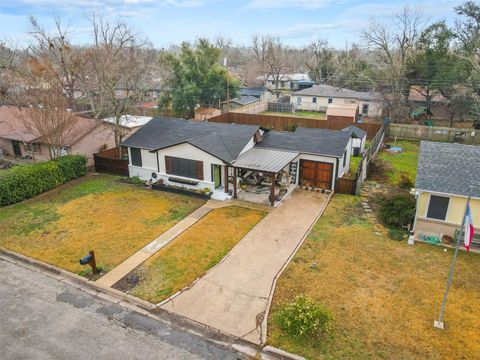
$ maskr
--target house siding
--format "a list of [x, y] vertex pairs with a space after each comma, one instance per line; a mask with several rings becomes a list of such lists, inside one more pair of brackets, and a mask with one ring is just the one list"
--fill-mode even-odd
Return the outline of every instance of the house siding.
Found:
[[[310, 95], [297, 95], [293, 94], [291, 97], [291, 103], [294, 104], [296, 110], [318, 111], [322, 112], [326, 112], [327, 108], [329, 104], [328, 101], [329, 97], [316, 96]], [[367, 114], [362, 114], [371, 117], [376, 117], [381, 116], [382, 112], [382, 103], [375, 101], [367, 101], [350, 98], [345, 98], [331, 97], [332, 101], [331, 105], [332, 104], [345, 104], [354, 103], [359, 105], [359, 110], [361, 114], [364, 104], [368, 104], [369, 108]], [[301, 98], [301, 102], [299, 104], [297, 101], [298, 96]], [[313, 102], [313, 98], [317, 98], [316, 103]]]
[[[456, 230], [461, 226], [467, 201], [466, 197], [444, 194], [425, 192], [421, 192], [417, 200], [417, 212], [414, 232], [416, 236], [421, 233], [427, 235], [437, 235], [441, 234], [453, 236]], [[430, 197], [431, 194], [441, 196], [449, 197], [450, 201], [445, 221], [426, 218]], [[472, 214], [473, 223], [478, 227], [480, 223], [480, 199], [473, 198], [475, 199], [471, 199], [470, 206]]]
[[[130, 176], [137, 176], [144, 180], [150, 180], [153, 172], [157, 174], [158, 179], [162, 179], [165, 184], [180, 186], [179, 184], [168, 180], [170, 177], [183, 178], [180, 176], [172, 175], [166, 173], [165, 162], [165, 156], [175, 157], [189, 159], [203, 162], [203, 180], [192, 179], [198, 181], [198, 185], [181, 185], [192, 189], [200, 189], [209, 188], [214, 190], [214, 182], [212, 176], [212, 164], [224, 165], [223, 161], [187, 143], [184, 143], [153, 152], [141, 148], [142, 162], [142, 167], [133, 166], [130, 159], [129, 168]], [[222, 166], [221, 176], [223, 185], [225, 180], [224, 169]], [[128, 148], [129, 156], [131, 160], [130, 152], [130, 148]], [[157, 162], [157, 155], [158, 157], [158, 165]]]
[[71, 146], [69, 150], [69, 154], [78, 154], [83, 155], [87, 157], [87, 166], [92, 166], [94, 162], [93, 159], [93, 154], [99, 152], [103, 148], [110, 148], [115, 147], [114, 131], [112, 127], [107, 125], [102, 124], [97, 127], [81, 138]]

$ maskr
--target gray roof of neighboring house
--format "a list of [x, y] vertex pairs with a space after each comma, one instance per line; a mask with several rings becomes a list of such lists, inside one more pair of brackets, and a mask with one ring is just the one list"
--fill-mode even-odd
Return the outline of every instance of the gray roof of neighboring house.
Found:
[[328, 85], [315, 85], [311, 87], [293, 93], [292, 96], [316, 96], [321, 97], [344, 98], [349, 98], [368, 101], [383, 101], [383, 97], [380, 93], [374, 92], [364, 92], [341, 88], [336, 87]]
[[256, 147], [241, 154], [234, 163], [234, 166], [251, 170], [269, 172], [277, 173], [280, 171], [300, 154], [296, 152], [294, 152], [260, 148]]
[[335, 157], [342, 157], [347, 145], [350, 139], [351, 135], [347, 132], [331, 130], [298, 128], [296, 132], [291, 132], [269, 131], [264, 133], [262, 142], [257, 145], [258, 147], [282, 150], [292, 151], [296, 152]]
[[349, 132], [357, 137], [357, 138], [362, 139], [366, 136], [366, 132], [362, 129], [354, 125], [351, 125], [347, 127], [341, 130], [341, 131], [345, 131]]
[[260, 97], [266, 92], [272, 92], [267, 87], [261, 86], [259, 87], [240, 87], [238, 93], [242, 96], [251, 96]]
[[231, 102], [236, 103], [242, 105], [246, 105], [259, 101], [259, 98], [255, 96], [241, 96], [231, 100]]
[[472, 189], [471, 193], [472, 197], [480, 197], [480, 146], [456, 144], [422, 141], [420, 145], [420, 149], [417, 174], [415, 187], [416, 189], [449, 194], [462, 195], [467, 196], [470, 185]]
[[259, 127], [251, 125], [241, 125], [187, 120], [172, 118], [161, 118], [157, 117], [152, 119], [124, 141], [122, 143], [123, 146], [137, 147], [149, 150], [156, 150], [165, 148], [185, 142], [197, 147], [218, 158], [227, 162], [233, 161], [248, 143]]

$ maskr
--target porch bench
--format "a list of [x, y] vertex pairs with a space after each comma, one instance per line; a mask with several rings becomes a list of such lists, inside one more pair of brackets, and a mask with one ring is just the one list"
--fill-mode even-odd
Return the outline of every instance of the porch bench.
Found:
[[[477, 229], [475, 229], [475, 231], [474, 235], [472, 239], [471, 246], [472, 248], [476, 248], [480, 249], [480, 231]], [[462, 236], [461, 240], [463, 244], [463, 230], [457, 229], [455, 232], [455, 238], [456, 240], [458, 235], [459, 236], [460, 231], [461, 233], [460, 235]]]
[[185, 179], [173, 177], [169, 177], [168, 180], [171, 182], [180, 183], [182, 184], [195, 186], [198, 185], [199, 182], [198, 181]]

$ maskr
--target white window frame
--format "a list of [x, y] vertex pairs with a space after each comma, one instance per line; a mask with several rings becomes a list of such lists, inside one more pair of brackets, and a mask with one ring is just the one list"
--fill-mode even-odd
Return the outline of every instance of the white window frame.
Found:
[[[447, 220], [449, 217], [452, 200], [452, 197], [444, 194], [429, 193], [428, 203], [425, 209], [425, 210], [424, 218], [431, 220], [438, 221], [442, 221], [447, 222]], [[435, 218], [432, 218], [428, 217], [428, 212], [430, 205], [431, 198], [432, 194], [434, 196], [448, 198], [449, 201], [448, 204], [446, 213], [445, 218], [444, 220]]]
[[32, 153], [32, 152], [39, 153], [40, 153], [40, 144], [38, 143], [25, 143], [25, 147], [26, 151]]
[[[364, 115], [368, 115], [369, 109], [369, 104], [367, 103], [363, 103], [362, 106], [362, 114]], [[366, 106], [366, 111], [364, 111], [364, 110]]]
[[302, 103], [302, 98], [301, 96], [297, 96], [296, 100], [296, 104], [299, 105], [303, 104]]

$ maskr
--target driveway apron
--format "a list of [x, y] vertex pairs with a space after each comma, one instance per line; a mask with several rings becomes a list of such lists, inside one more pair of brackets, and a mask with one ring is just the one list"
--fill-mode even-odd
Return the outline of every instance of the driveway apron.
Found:
[[238, 244], [225, 259], [198, 281], [189, 289], [184, 291], [162, 306], [166, 310], [171, 311], [227, 333], [258, 344], [261, 343], [265, 325], [264, 319], [275, 277], [304, 238], [327, 204], [329, 195], [319, 193], [297, 190], [281, 206], [270, 213], [250, 232]]

